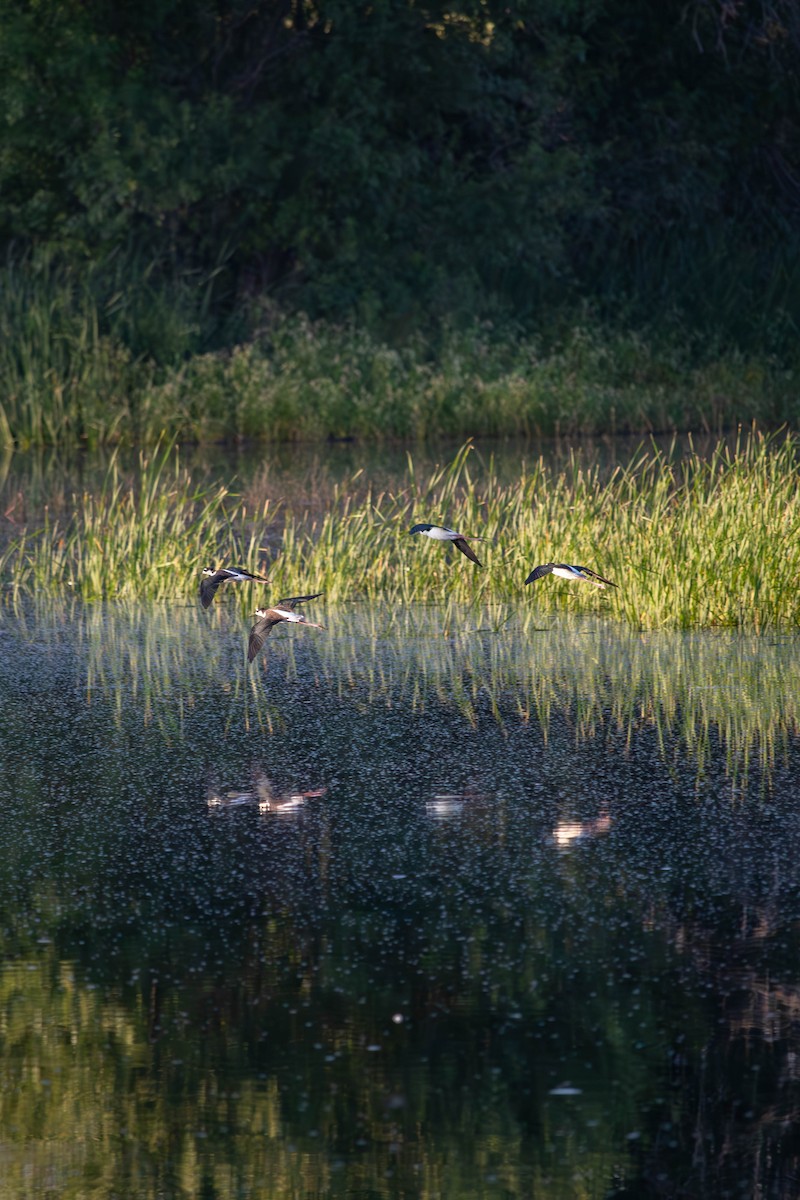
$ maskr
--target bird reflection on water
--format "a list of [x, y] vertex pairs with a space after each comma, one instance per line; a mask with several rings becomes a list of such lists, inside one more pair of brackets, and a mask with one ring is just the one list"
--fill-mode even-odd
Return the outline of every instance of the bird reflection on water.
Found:
[[256, 797], [253, 792], [233, 790], [222, 792], [210, 789], [207, 794], [207, 807], [212, 811], [242, 807], [255, 803]]
[[485, 794], [468, 785], [461, 793], [450, 793], [446, 792], [436, 793], [425, 802], [426, 815], [434, 819], [446, 819], [461, 815], [467, 812], [476, 812], [483, 809], [483, 804], [488, 798]]
[[324, 797], [328, 791], [326, 787], [304, 790], [292, 790], [281, 793], [277, 793], [271, 781], [265, 776], [261, 776], [257, 781], [256, 790], [259, 812], [263, 814], [271, 813], [288, 815], [299, 812], [305, 805], [308, 800]]
[[611, 826], [611, 817], [607, 812], [603, 812], [595, 819], [583, 822], [571, 821], [560, 822], [554, 827], [551, 837], [556, 846], [562, 849], [567, 849], [575, 845], [589, 840], [600, 835], [607, 833]]
[[294, 789], [279, 791], [267, 776], [261, 773], [254, 775], [253, 785], [250, 789], [221, 791], [215, 788], [209, 788], [206, 797], [207, 806], [210, 812], [220, 812], [236, 808], [257, 807], [260, 814], [296, 815], [301, 812], [308, 800], [322, 798], [327, 792], [326, 786], [306, 790]]

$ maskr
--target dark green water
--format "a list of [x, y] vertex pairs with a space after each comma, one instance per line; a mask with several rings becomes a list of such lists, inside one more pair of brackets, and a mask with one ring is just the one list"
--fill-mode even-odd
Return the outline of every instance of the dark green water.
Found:
[[[326, 630], [277, 630], [252, 669], [243, 661], [247, 624], [231, 596], [205, 614], [187, 608], [47, 607], [0, 617], [0, 1197], [63, 1198], [418, 1197], [795, 1197], [800, 1176], [800, 743], [797, 732], [799, 638], [635, 634], [597, 620], [548, 619], [548, 630], [510, 620], [491, 633], [482, 614], [435, 609], [407, 614], [313, 605]], [[268, 777], [275, 793], [322, 792], [288, 815], [208, 802], [229, 790], [251, 790]]]

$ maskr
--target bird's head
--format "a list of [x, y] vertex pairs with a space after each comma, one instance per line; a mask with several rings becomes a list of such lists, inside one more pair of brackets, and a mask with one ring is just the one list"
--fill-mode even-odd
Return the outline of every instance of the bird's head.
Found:
[[417, 523], [408, 531], [411, 535], [427, 532], [434, 527], [429, 523]]
[[212, 576], [216, 574], [215, 568], [207, 566], [202, 571], [203, 576]]

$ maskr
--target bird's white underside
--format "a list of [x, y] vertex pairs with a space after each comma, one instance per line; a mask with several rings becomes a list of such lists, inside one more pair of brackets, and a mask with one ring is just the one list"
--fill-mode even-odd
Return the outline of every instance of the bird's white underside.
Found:
[[565, 579], [576, 579], [587, 580], [588, 577], [581, 572], [570, 568], [557, 566], [552, 568], [552, 574]]
[[460, 536], [457, 532], [441, 527], [436, 527], [430, 530], [423, 531], [426, 535], [435, 540], [454, 540]]

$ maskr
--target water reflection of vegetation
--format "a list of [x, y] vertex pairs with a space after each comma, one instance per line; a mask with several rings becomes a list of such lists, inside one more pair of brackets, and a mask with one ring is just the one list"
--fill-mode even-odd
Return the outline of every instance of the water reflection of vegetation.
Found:
[[[492, 1018], [488, 1011], [465, 1013], [450, 1035], [464, 1037], [469, 1017], [481, 1024], [493, 1047], [488, 1055], [470, 1044], [465, 1062], [434, 1050], [430, 1066], [423, 1065], [437, 1025], [422, 1014], [413, 1034], [396, 1025], [388, 1035], [389, 1014], [372, 1003], [361, 1028], [354, 1028], [347, 1012], [358, 1000], [351, 990], [311, 987], [306, 976], [293, 1004], [272, 1000], [248, 970], [237, 988], [229, 978], [213, 992], [203, 986], [186, 1000], [174, 986], [158, 1001], [77, 984], [72, 967], [48, 954], [2, 979], [5, 1044], [5, 1100], [0, 1108], [4, 1129], [21, 1132], [7, 1141], [0, 1197], [39, 1194], [56, 1184], [59, 1195], [214, 1195], [224, 1200], [269, 1186], [271, 1196], [348, 1195], [361, 1186], [376, 1195], [460, 1196], [526, 1194], [532, 1180], [553, 1174], [562, 1181], [549, 1194], [571, 1196], [568, 1174], [578, 1169], [597, 1195], [615, 1169], [625, 1170], [625, 1154], [609, 1150], [609, 1136], [618, 1144], [633, 1116], [633, 1100], [620, 1101], [610, 1121], [604, 1099], [589, 1096], [579, 1109], [562, 1100], [549, 1102], [546, 1071], [532, 1093], [526, 1071], [517, 1076], [525, 1101], [515, 1095], [514, 1079], [497, 1080], [524, 1038], [511, 1035], [504, 1051], [497, 1045], [516, 1020], [536, 1020], [534, 1011]], [[528, 1121], [552, 1120], [559, 1104], [560, 1149], [533, 1149]], [[458, 1103], [459, 1081], [469, 1078], [471, 1095]], [[566, 1023], [555, 1031], [559, 1041], [568, 1037]]]
[[[84, 963], [64, 964], [51, 946], [4, 979], [7, 1054], [18, 1047], [36, 1074], [11, 1069], [6, 1114], [50, 1146], [53, 1158], [103, 1185], [121, 1187], [133, 1161], [136, 1171], [153, 1175], [153, 1189], [180, 1181], [194, 1195], [205, 1177], [215, 1180], [222, 1196], [234, 1195], [233, 1183], [253, 1185], [269, 1176], [277, 1194], [296, 1195], [318, 1188], [348, 1161], [345, 1180], [394, 1190], [378, 1182], [388, 1169], [407, 1187], [421, 1169], [428, 1177], [419, 1194], [480, 1195], [490, 1181], [469, 1179], [476, 1167], [495, 1176], [487, 1194], [526, 1194], [526, 1178], [581, 1170], [596, 1191], [626, 1156], [608, 1151], [635, 1127], [635, 1102], [643, 1083], [644, 1059], [625, 1050], [634, 1040], [655, 1045], [663, 1012], [635, 1002], [637, 970], [623, 999], [568, 1000], [568, 952], [560, 934], [546, 935], [539, 912], [517, 921], [501, 906], [458, 920], [454, 892], [440, 911], [410, 930], [376, 893], [320, 936], [311, 934], [294, 903], [279, 905], [260, 923], [250, 923], [249, 936], [226, 946], [207, 929], [176, 931], [181, 908], [172, 914], [174, 933], [158, 958], [155, 946], [139, 946], [136, 962], [149, 964], [140, 985], [110, 982], [128, 973], [125, 957], [137, 949], [109, 932]], [[583, 1097], [579, 1108], [547, 1097], [562, 1079], [564, 1051]], [[625, 1086], [613, 1105], [594, 1089], [591, 1074], [602, 1065], [603, 1077], [617, 1076]], [[597, 923], [580, 941], [603, 961], [615, 942]], [[559, 1109], [560, 1146], [557, 1155], [538, 1134]], [[584, 916], [565, 890], [563, 921]], [[462, 1162], [458, 1177], [442, 1178], [445, 1161]], [[117, 1129], [125, 1129], [126, 1154], [119, 1156]], [[563, 995], [565, 1009], [554, 1019], [553, 998]], [[56, 914], [44, 907], [41, 913], [50, 931]], [[436, 1041], [440, 1024], [450, 1029], [446, 1043]], [[463, 946], [452, 934], [463, 923]], [[84, 1144], [104, 1153], [87, 1156]], [[111, 1113], [103, 1098], [116, 1097]]]
[[[63, 1196], [211, 1196], [224, 1200], [250, 1193], [445, 1197], [601, 1196], [627, 1185], [707, 1195], [715, 1172], [778, 1196], [799, 1086], [793, 1064], [798, 962], [797, 875], [800, 827], [790, 789], [762, 804], [729, 804], [717, 741], [755, 737], [747, 703], [758, 700], [796, 767], [788, 648], [730, 635], [640, 635], [591, 622], [555, 623], [547, 634], [506, 620], [507, 610], [335, 608], [325, 637], [278, 634], [258, 672], [243, 665], [247, 625], [234, 598], [212, 610], [38, 604], [26, 617], [5, 623], [0, 678], [0, 953], [2, 1199], [49, 1189]], [[205, 784], [209, 765], [240, 786], [255, 760], [330, 788], [293, 822], [246, 809], [210, 815]], [[455, 782], [469, 771], [480, 776], [454, 817], [428, 816], [428, 777]], [[702, 720], [710, 722], [702, 771], [681, 769], [681, 758]], [[558, 837], [564, 815], [583, 826], [584, 839]]]
[[[764, 1168], [785, 1139], [797, 1084], [787, 1037], [797, 1013], [797, 987], [759, 972], [758, 937], [746, 933], [736, 901], [730, 919], [741, 927], [724, 939], [682, 908], [672, 878], [643, 875], [630, 828], [614, 849], [567, 858], [531, 843], [524, 826], [508, 813], [509, 826], [478, 818], [422, 848], [417, 878], [367, 880], [362, 872], [375, 860], [373, 840], [332, 831], [324, 818], [270, 847], [252, 831], [227, 827], [228, 876], [198, 909], [191, 872], [184, 889], [160, 879], [161, 865], [115, 879], [115, 894], [130, 901], [120, 912], [102, 900], [109, 868], [97, 872], [90, 895], [69, 899], [70, 865], [55, 866], [58, 888], [36, 891], [3, 918], [6, 967], [0, 975], [4, 1081], [0, 1114], [7, 1135], [0, 1198], [57, 1186], [59, 1195], [213, 1195], [226, 1200], [269, 1184], [274, 1196], [351, 1195], [358, 1187], [378, 1196], [549, 1196], [606, 1195], [609, 1186], [654, 1177], [699, 1187], [720, 1172], [752, 1182], [781, 1175], [780, 1159]], [[792, 963], [797, 944], [774, 911], [760, 937], [784, 936], [784, 963]], [[174, 853], [178, 841], [167, 834], [162, 856]], [[699, 1129], [705, 1157], [694, 1154]], [[353, 872], [340, 860], [346, 845]]]
[[32, 639], [38, 651], [58, 654], [68, 628], [69, 639], [85, 658], [82, 685], [90, 702], [95, 693], [111, 698], [119, 720], [134, 706], [145, 724], [155, 722], [166, 736], [179, 736], [186, 713], [202, 707], [210, 690], [227, 698], [229, 722], [270, 732], [286, 727], [288, 713], [272, 699], [271, 681], [297, 679], [299, 660], [318, 688], [358, 712], [376, 705], [402, 705], [419, 714], [432, 705], [455, 710], [474, 728], [487, 714], [506, 731], [532, 721], [546, 737], [554, 719], [568, 719], [576, 743], [600, 739], [609, 749], [625, 753], [639, 733], [655, 732], [665, 760], [675, 754], [675, 742], [692, 757], [698, 780], [717, 745], [722, 745], [731, 777], [744, 778], [754, 757], [767, 772], [800, 726], [800, 695], [796, 686], [797, 638], [729, 633], [639, 633], [592, 618], [550, 618], [545, 629], [539, 616], [508, 605], [397, 610], [386, 606], [319, 606], [328, 630], [275, 632], [262, 662], [247, 668], [246, 643], [250, 621], [240, 598], [202, 613], [194, 607], [50, 605], [46, 600], [13, 621], [19, 636]]

